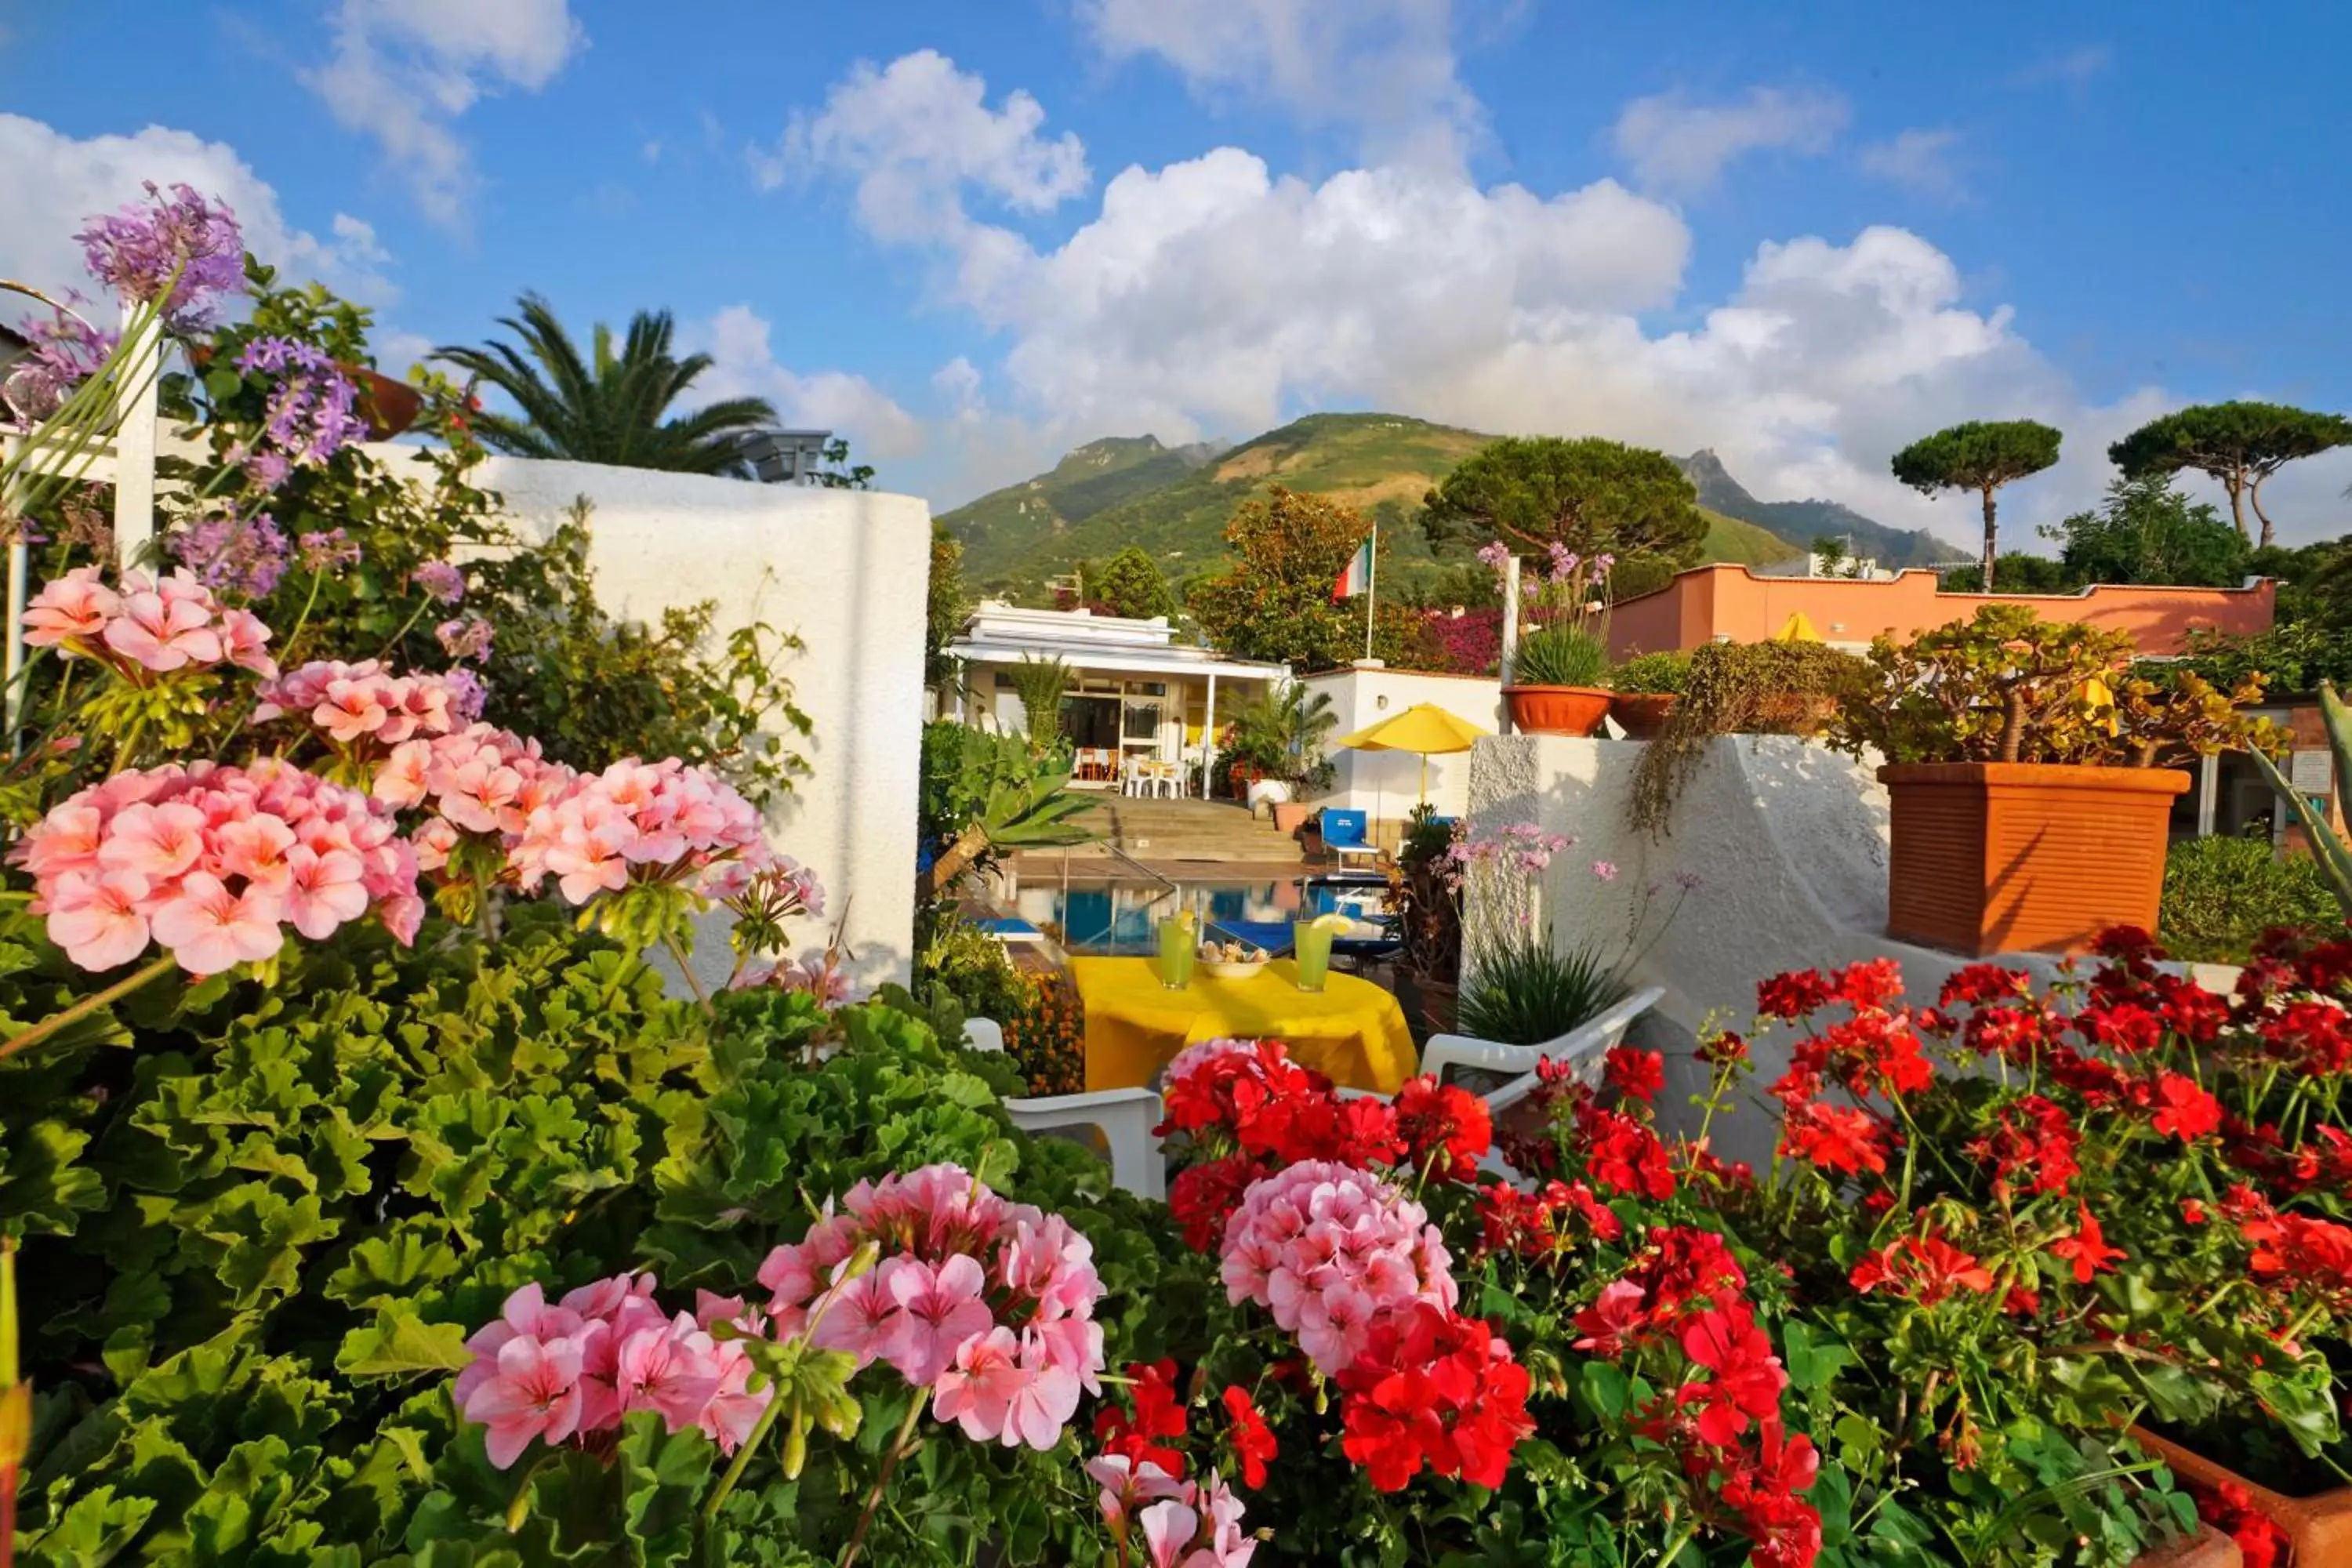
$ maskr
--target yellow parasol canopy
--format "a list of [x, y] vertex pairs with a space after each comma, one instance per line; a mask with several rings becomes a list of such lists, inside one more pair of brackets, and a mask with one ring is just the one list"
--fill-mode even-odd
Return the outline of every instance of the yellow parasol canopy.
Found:
[[1822, 640], [1810, 618], [1802, 610], [1791, 614], [1787, 621], [1774, 636], [1772, 640], [1787, 643], [1819, 642]]
[[1427, 799], [1427, 756], [1465, 752], [1491, 732], [1438, 705], [1424, 701], [1332, 742], [1336, 748], [1414, 752], [1422, 755], [1421, 797]]

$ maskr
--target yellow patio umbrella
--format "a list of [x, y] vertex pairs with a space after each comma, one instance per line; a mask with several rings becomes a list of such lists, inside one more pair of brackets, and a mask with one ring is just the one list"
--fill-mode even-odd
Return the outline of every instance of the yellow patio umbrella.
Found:
[[1819, 642], [1822, 640], [1809, 616], [1802, 610], [1792, 613], [1772, 639], [1783, 643]]
[[1427, 759], [1430, 755], [1464, 752], [1491, 732], [1436, 704], [1420, 703], [1332, 742], [1336, 748], [1414, 752], [1422, 756], [1420, 798], [1427, 801]]

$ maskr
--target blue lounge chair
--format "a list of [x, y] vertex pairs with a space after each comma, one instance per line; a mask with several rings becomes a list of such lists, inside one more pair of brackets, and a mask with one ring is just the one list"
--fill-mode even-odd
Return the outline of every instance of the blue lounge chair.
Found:
[[1361, 856], [1378, 861], [1380, 850], [1366, 840], [1367, 814], [1361, 811], [1327, 808], [1320, 813], [1320, 834], [1326, 849], [1336, 855], [1343, 864], [1352, 856]]

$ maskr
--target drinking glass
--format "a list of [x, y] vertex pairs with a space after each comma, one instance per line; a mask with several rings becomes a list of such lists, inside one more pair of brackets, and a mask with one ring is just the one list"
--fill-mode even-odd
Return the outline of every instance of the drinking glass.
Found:
[[1188, 986], [1192, 974], [1196, 953], [1193, 923], [1180, 916], [1162, 917], [1158, 923], [1159, 946], [1157, 966], [1163, 987], [1172, 990], [1182, 990]]
[[1297, 987], [1303, 991], [1318, 993], [1324, 990], [1332, 948], [1334, 932], [1330, 926], [1320, 924], [1314, 921], [1294, 921], [1293, 931]]

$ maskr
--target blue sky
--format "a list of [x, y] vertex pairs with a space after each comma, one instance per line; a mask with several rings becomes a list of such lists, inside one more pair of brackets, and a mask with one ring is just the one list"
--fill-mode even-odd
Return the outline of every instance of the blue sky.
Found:
[[[2164, 407], [2242, 395], [2352, 409], [2352, 320], [2338, 300], [2352, 227], [2342, 156], [2352, 142], [2352, 14], [2326, 4], [2273, 5], [2237, 24], [2189, 5], [1898, 6], [1574, 5], [1528, 0], [1070, 0], [653, 6], [593, 0], [261, 0], [232, 5], [0, 0], [0, 273], [72, 283], [71, 226], [149, 178], [186, 179], [228, 196], [264, 252], [378, 306], [383, 357], [397, 369], [434, 342], [479, 338], [520, 288], [540, 289], [577, 324], [662, 305], [721, 361], [710, 389], [766, 393], [793, 419], [842, 428], [896, 487], [950, 506], [1101, 434], [1242, 437], [1313, 408], [1390, 408], [1493, 430], [1607, 434], [1681, 451], [1711, 445], [1760, 496], [1833, 495], [1879, 517], [1969, 537], [1968, 505], [1913, 497], [1885, 476], [1892, 448], [1953, 419], [2035, 416], [2067, 432], [2066, 462], [2011, 493], [2012, 539], [2098, 493], [2106, 442]], [[2272, 510], [2290, 541], [2352, 531], [2352, 454], [2336, 453], [2275, 480]], [[142, 40], [94, 68], [93, 39]]]

